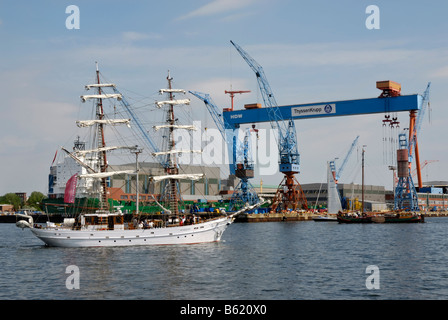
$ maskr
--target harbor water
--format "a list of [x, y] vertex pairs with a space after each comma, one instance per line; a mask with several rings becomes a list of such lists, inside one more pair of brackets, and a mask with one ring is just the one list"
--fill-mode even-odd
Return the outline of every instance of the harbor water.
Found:
[[[65, 300], [108, 299], [141, 300], [300, 300], [304, 299], [383, 300], [395, 299], [406, 300], [448, 299], [448, 217], [428, 218], [424, 224], [339, 224], [335, 222], [316, 222], [310, 221], [259, 223], [233, 223], [226, 231], [220, 243], [174, 246], [96, 248], [54, 248], [46, 247], [26, 229], [22, 230], [10, 223], [0, 224], [0, 255], [1, 259], [0, 300], [60, 299]], [[73, 266], [77, 269], [78, 286], [70, 287], [71, 281]], [[376, 272], [372, 272], [369, 266], [376, 266]]]

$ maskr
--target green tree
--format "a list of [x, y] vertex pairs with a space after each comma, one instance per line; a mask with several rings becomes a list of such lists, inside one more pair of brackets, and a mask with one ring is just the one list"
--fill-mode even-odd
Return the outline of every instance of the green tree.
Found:
[[46, 196], [40, 192], [36, 191], [33, 191], [27, 201], [28, 205], [38, 210], [42, 210], [42, 208], [41, 204], [42, 200], [46, 198]]
[[14, 206], [14, 210], [16, 210], [20, 209], [21, 205], [22, 205], [20, 197], [14, 193], [8, 193], [1, 197], [0, 198], [0, 203], [9, 204], [13, 205]]

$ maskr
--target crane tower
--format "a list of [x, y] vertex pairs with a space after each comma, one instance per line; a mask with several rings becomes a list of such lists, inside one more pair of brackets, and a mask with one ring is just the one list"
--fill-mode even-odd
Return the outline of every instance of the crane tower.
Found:
[[294, 120], [290, 119], [284, 119], [280, 111], [268, 81], [261, 66], [245, 51], [238, 45], [231, 41], [232, 44], [255, 73], [257, 80], [268, 114], [272, 129], [278, 129], [278, 136], [277, 140], [280, 160], [279, 167], [279, 171], [283, 173], [284, 177], [278, 188], [272, 204], [272, 210], [275, 211], [292, 209], [294, 211], [298, 209], [308, 209], [306, 197], [300, 185], [295, 176], [299, 171], [300, 156], [298, 150]]

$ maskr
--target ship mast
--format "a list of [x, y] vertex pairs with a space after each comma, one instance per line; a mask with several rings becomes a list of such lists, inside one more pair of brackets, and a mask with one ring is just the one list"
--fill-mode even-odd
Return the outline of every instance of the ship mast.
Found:
[[[107, 191], [107, 178], [101, 178], [100, 186], [99, 209], [102, 210], [108, 210]], [[104, 127], [103, 123], [98, 123], [97, 128], [97, 140], [98, 138], [97, 147], [99, 148], [103, 148], [106, 146], [105, 142], [104, 131]], [[101, 174], [107, 172], [107, 164], [106, 151], [99, 151], [99, 165]], [[102, 98], [97, 99], [96, 114], [98, 120], [104, 120], [104, 112], [103, 107]], [[101, 96], [102, 92], [100, 84], [100, 79], [99, 74], [98, 63], [96, 63], [96, 73], [98, 88], [98, 95]]]
[[164, 189], [163, 198], [169, 209], [160, 206], [164, 211], [177, 216], [179, 215], [179, 204], [181, 200], [179, 186], [180, 179], [194, 180], [198, 180], [204, 177], [204, 173], [185, 173], [179, 174], [178, 153], [202, 153], [202, 150], [176, 150], [176, 143], [174, 134], [176, 129], [185, 130], [198, 130], [194, 125], [181, 125], [177, 124], [178, 120], [174, 114], [174, 105], [186, 105], [190, 104], [190, 99], [176, 99], [175, 93], [186, 94], [186, 90], [172, 88], [172, 79], [168, 70], [167, 82], [168, 80], [168, 88], [159, 90], [160, 94], [168, 93], [167, 100], [154, 102], [159, 109], [164, 105], [168, 105], [165, 125], [154, 126], [154, 130], [164, 129], [166, 133], [164, 137], [166, 136], [167, 150], [156, 152], [152, 152], [153, 156], [166, 156], [164, 163], [164, 167], [165, 175], [161, 176], [154, 176], [150, 179], [155, 182], [167, 180]]
[[[96, 62], [96, 84], [90, 84], [86, 86], [86, 91], [94, 87], [98, 93], [91, 95], [82, 95], [80, 99], [84, 102], [90, 99], [95, 99], [95, 120], [89, 120], [77, 121], [77, 127], [86, 127], [95, 126], [93, 142], [93, 150], [76, 150], [69, 155], [88, 170], [90, 173], [78, 175], [79, 178], [88, 178], [99, 179], [99, 182], [94, 182], [95, 185], [99, 187], [99, 211], [109, 211], [109, 205], [107, 199], [107, 180], [109, 176], [125, 173], [134, 173], [128, 170], [112, 172], [108, 172], [108, 166], [106, 152], [110, 150], [119, 149], [128, 149], [135, 150], [136, 146], [129, 147], [125, 146], [115, 146], [107, 147], [105, 140], [105, 125], [112, 125], [125, 124], [129, 126], [130, 119], [107, 119], [104, 113], [103, 103], [103, 99], [122, 99], [121, 94], [110, 94], [103, 92], [103, 87], [115, 87], [115, 84], [105, 83], [101, 83], [99, 72], [98, 65]], [[93, 167], [83, 162], [78, 156], [80, 154], [86, 154], [91, 153], [95, 154], [97, 163]]]
[[[179, 202], [178, 192], [177, 188], [178, 184], [178, 179], [169, 179], [169, 186], [168, 184], [169, 192], [168, 196], [169, 198], [170, 207], [172, 214], [177, 215], [179, 214], [179, 210], [178, 206]], [[175, 127], [174, 104], [169, 104], [167, 122], [170, 126], [168, 127], [169, 131], [169, 150], [173, 151], [175, 148], [174, 129]], [[170, 165], [166, 169], [166, 173], [172, 175], [178, 175], [177, 155], [173, 153], [170, 153], [167, 155], [168, 159], [167, 163]], [[168, 80], [168, 86], [169, 100], [174, 101], [173, 93], [172, 88], [172, 81], [173, 79], [168, 71], [167, 82]]]

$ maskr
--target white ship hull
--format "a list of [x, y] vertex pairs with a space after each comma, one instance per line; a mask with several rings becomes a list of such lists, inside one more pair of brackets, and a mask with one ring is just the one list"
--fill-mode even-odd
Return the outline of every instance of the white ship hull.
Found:
[[31, 228], [32, 233], [44, 242], [47, 246], [64, 247], [94, 247], [117, 246], [165, 245], [190, 244], [212, 242], [220, 241], [223, 233], [226, 229], [233, 221], [233, 217], [225, 217], [201, 223], [191, 225], [168, 227], [143, 229], [125, 230], [75, 230], [67, 228]]

